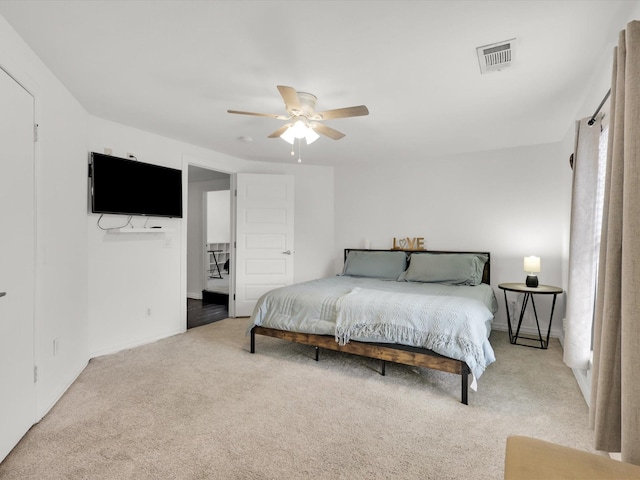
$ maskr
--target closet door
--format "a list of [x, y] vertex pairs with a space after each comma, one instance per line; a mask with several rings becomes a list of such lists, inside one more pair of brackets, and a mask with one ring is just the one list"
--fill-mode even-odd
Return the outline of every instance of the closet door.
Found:
[[26, 90], [4, 71], [0, 68], [0, 230], [0, 332], [0, 462], [5, 457], [34, 423], [36, 415], [36, 402], [34, 362], [35, 214], [34, 130], [34, 99]]

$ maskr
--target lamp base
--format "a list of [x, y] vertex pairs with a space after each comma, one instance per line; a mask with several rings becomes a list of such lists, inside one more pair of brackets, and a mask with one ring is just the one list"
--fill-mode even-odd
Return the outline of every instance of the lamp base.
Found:
[[527, 275], [526, 280], [526, 286], [529, 287], [533, 288], [538, 287], [539, 283], [538, 281], [538, 277], [535, 275]]

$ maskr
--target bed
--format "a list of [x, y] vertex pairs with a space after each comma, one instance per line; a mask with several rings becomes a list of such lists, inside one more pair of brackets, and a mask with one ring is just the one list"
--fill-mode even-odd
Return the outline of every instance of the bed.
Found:
[[250, 352], [256, 352], [256, 335], [269, 336], [315, 347], [315, 360], [319, 359], [319, 349], [334, 350], [381, 360], [383, 376], [388, 361], [461, 375], [461, 403], [468, 404], [469, 375], [474, 391], [482, 372], [496, 359], [488, 338], [497, 304], [494, 292], [490, 285], [490, 253], [484, 252], [416, 251], [346, 249], [343, 273], [337, 276], [305, 282], [271, 290], [258, 300], [250, 321]]

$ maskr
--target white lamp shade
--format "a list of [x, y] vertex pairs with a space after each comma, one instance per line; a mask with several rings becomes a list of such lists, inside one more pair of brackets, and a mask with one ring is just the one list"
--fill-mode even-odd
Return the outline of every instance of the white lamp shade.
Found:
[[303, 121], [299, 120], [295, 122], [293, 126], [289, 128], [293, 133], [295, 137], [299, 139], [304, 138], [308, 128], [307, 127]]
[[307, 128], [305, 135], [306, 140], [307, 144], [311, 144], [319, 138], [319, 135], [311, 128]]
[[311, 144], [319, 138], [319, 135], [311, 128], [302, 121], [298, 120], [281, 134], [280, 138], [293, 145], [296, 138], [299, 139], [305, 138], [307, 144]]
[[281, 134], [280, 138], [293, 145], [295, 138], [296, 138], [292, 128], [290, 127]]
[[540, 257], [532, 256], [527, 256], [529, 257], [524, 257], [524, 270], [525, 272], [536, 273], [540, 272]]

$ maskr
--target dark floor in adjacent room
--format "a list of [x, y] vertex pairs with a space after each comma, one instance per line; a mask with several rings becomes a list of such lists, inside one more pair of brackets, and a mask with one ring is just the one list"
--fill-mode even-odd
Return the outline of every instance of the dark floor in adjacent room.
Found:
[[228, 311], [227, 306], [213, 303], [205, 303], [201, 300], [187, 298], [187, 329], [193, 328], [215, 322], [224, 319], [228, 317]]

